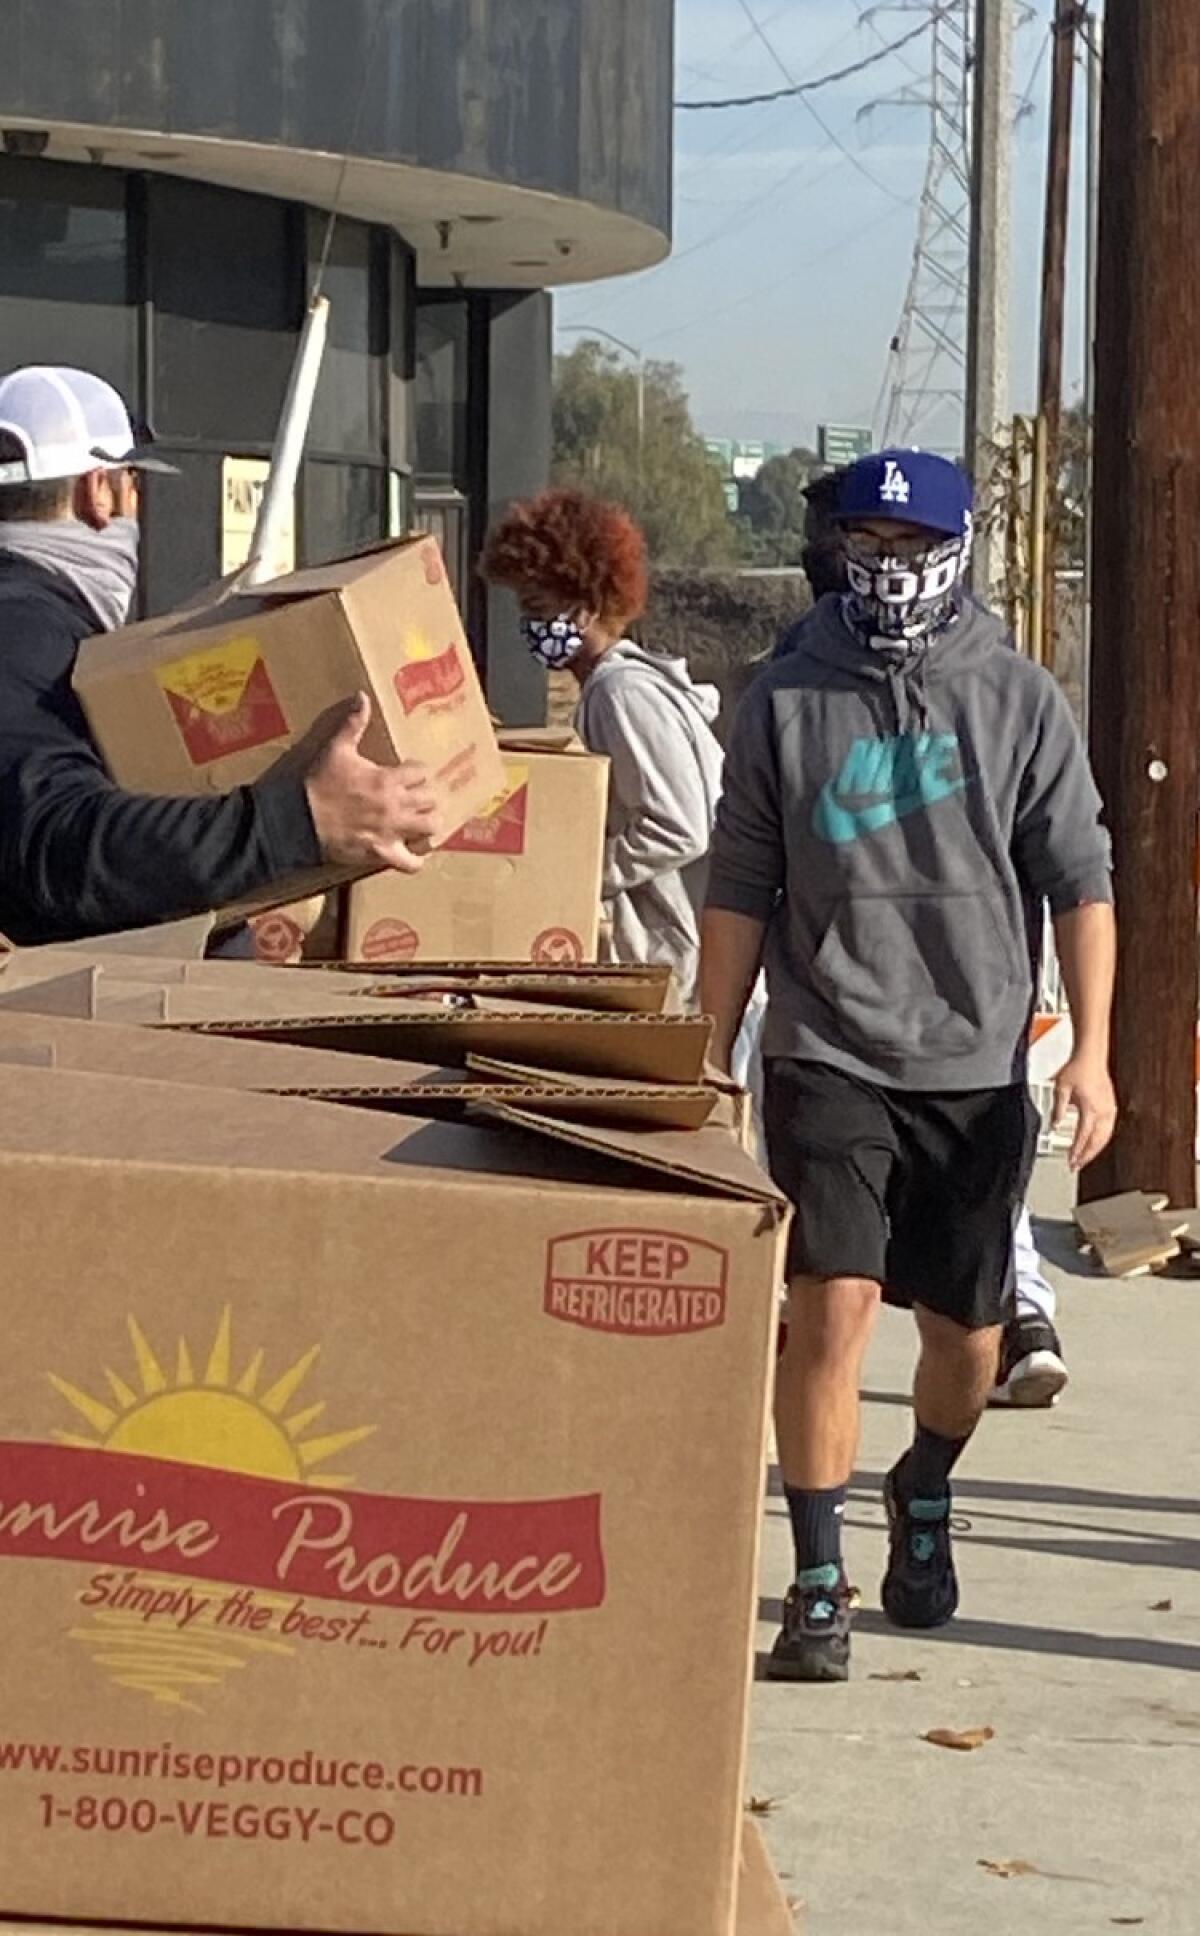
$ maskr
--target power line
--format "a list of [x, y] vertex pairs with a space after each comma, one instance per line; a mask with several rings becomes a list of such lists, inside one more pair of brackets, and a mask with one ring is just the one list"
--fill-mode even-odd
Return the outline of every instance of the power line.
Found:
[[890, 210], [885, 210], [874, 221], [851, 231], [771, 282], [756, 287], [715, 311], [710, 311], [647, 337], [647, 345], [712, 325], [746, 306], [771, 295], [822, 263], [851, 248], [872, 234], [886, 222], [892, 219]]
[[1034, 94], [1053, 41], [1052, 29], [1047, 25], [1025, 89], [1014, 111], [1014, 125], [1018, 124], [1032, 111]]
[[[865, 180], [899, 206], [907, 207], [911, 204], [872, 173], [837, 134], [809, 99], [804, 84], [797, 83], [781, 55], [756, 17], [748, 0], [739, 0], [739, 5], [761, 42], [801, 105], [816, 123], [830, 143], [837, 148]], [[929, 26], [941, 18], [941, 10], [934, 10], [921, 27], [902, 39], [901, 45], [929, 30]], [[883, 57], [881, 50], [873, 59]]]
[[[895, 41], [884, 45], [851, 64], [822, 76], [801, 82], [789, 78], [788, 85], [779, 89], [741, 96], [693, 100], [678, 100], [673, 104], [679, 112], [719, 110], [771, 104], [787, 99], [800, 98], [861, 74], [907, 47], [928, 32], [932, 20], [948, 9], [941, 9]], [[756, 34], [764, 43], [775, 62], [786, 75], [787, 70], [765, 32], [745, 7]]]

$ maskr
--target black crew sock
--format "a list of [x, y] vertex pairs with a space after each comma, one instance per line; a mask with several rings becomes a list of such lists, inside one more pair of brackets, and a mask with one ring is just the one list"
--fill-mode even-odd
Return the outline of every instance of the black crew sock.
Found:
[[843, 1518], [847, 1492], [846, 1485], [817, 1491], [784, 1486], [792, 1526], [798, 1577], [826, 1567], [840, 1568]]
[[938, 1500], [947, 1496], [952, 1472], [970, 1440], [970, 1436], [955, 1439], [944, 1437], [918, 1423], [913, 1444], [896, 1469], [896, 1485], [901, 1497], [906, 1501], [914, 1499]]

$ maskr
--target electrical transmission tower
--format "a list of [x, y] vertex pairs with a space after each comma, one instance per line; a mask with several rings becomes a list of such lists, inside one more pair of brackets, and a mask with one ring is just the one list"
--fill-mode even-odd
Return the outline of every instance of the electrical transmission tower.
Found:
[[957, 455], [962, 451], [967, 359], [967, 305], [970, 270], [973, 10], [971, 0], [894, 0], [866, 17], [882, 12], [927, 13], [930, 20], [928, 76], [871, 105], [865, 112], [884, 107], [917, 108], [929, 116], [930, 140], [912, 266], [900, 324], [891, 346], [883, 396], [883, 442], [890, 444], [923, 444]]

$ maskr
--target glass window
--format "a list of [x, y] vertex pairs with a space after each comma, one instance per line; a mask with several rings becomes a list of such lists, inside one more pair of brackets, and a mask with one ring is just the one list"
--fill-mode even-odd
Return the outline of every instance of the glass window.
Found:
[[[337, 225], [322, 288], [331, 305], [328, 339], [312, 417], [309, 444], [313, 451], [382, 461], [386, 455], [384, 439], [385, 352], [387, 348], [387, 275], [381, 272], [372, 229], [362, 224], [341, 220]], [[314, 212], [309, 215], [309, 271], [314, 274], [325, 240], [326, 218]]]
[[416, 458], [419, 477], [461, 481], [465, 469], [468, 431], [467, 419], [469, 384], [469, 312], [467, 302], [425, 303], [418, 308], [416, 330]]
[[150, 291], [154, 306], [155, 380], [151, 411], [154, 431], [165, 438], [203, 441], [236, 449], [273, 441], [293, 361], [302, 311], [303, 280], [292, 210], [284, 204], [206, 185], [160, 178], [149, 181]]
[[136, 409], [136, 314], [128, 300], [126, 233], [126, 177], [121, 173], [0, 157], [0, 367], [8, 368], [31, 362], [72, 364], [89, 369], [114, 384]]
[[302, 483], [301, 541], [304, 565], [317, 565], [381, 540], [387, 535], [389, 486], [388, 472], [371, 467], [346, 465], [330, 462], [310, 461], [305, 464]]
[[222, 576], [222, 529], [223, 525], [222, 459], [216, 454], [181, 451], [159, 445], [156, 451], [179, 469], [180, 477], [147, 476], [141, 497], [142, 564], [147, 610], [156, 613], [172, 609]]
[[466, 594], [468, 510], [467, 500], [454, 490], [427, 490], [417, 487], [414, 503], [414, 524], [416, 529], [427, 531], [437, 538], [446, 563], [448, 576], [456, 599], [460, 604], [465, 602]]

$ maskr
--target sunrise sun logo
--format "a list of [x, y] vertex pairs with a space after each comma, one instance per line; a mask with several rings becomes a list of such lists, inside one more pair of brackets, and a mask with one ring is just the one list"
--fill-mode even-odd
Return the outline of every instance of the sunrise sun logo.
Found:
[[[104, 1368], [105, 1397], [98, 1397], [54, 1373], [49, 1382], [87, 1430], [58, 1430], [59, 1444], [105, 1454], [137, 1456], [325, 1489], [352, 1486], [354, 1475], [331, 1465], [375, 1433], [373, 1425], [320, 1432], [327, 1409], [326, 1401], [303, 1402], [301, 1394], [321, 1354], [316, 1345], [272, 1378], [262, 1349], [235, 1365], [232, 1308], [223, 1309], [206, 1354], [198, 1358], [185, 1338], [178, 1339], [173, 1356], [157, 1353], [134, 1316], [126, 1320], [133, 1361], [125, 1372]], [[193, 1582], [133, 1570], [105, 1585], [103, 1609], [70, 1631], [102, 1671], [119, 1685], [140, 1692], [162, 1705], [200, 1710], [199, 1696], [220, 1686], [255, 1654], [291, 1655], [293, 1648], [269, 1632], [240, 1632], [218, 1624], [221, 1590], [197, 1596]], [[181, 1616], [146, 1618], [154, 1595], [160, 1605], [173, 1589], [180, 1597]], [[287, 1599], [260, 1593], [258, 1604], [285, 1611]], [[99, 1590], [93, 1582], [80, 1598], [93, 1607]]]

